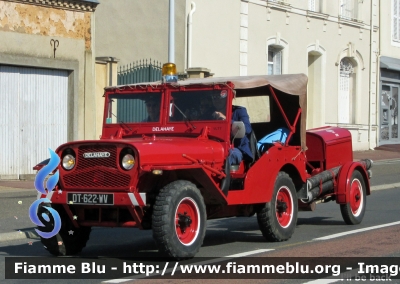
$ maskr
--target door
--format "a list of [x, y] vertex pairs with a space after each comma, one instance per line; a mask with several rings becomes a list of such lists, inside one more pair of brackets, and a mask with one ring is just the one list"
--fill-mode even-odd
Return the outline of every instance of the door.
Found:
[[380, 128], [380, 143], [382, 144], [399, 143], [399, 126], [398, 122], [399, 110], [398, 104], [399, 92], [399, 86], [392, 84], [387, 84], [383, 83], [381, 91], [381, 105]]
[[68, 106], [67, 102], [68, 86], [68, 71], [14, 66], [0, 66], [0, 99], [4, 103], [0, 105], [0, 142], [2, 146], [0, 150], [0, 177], [4, 179], [16, 179], [24, 175], [34, 174], [33, 166], [49, 157], [48, 147], [54, 150], [61, 144], [67, 142], [67, 120]]

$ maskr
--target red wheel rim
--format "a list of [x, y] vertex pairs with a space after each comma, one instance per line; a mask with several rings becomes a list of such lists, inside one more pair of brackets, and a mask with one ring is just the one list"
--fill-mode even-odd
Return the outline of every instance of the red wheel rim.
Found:
[[182, 199], [178, 205], [176, 210], [175, 217], [175, 224], [176, 232], [178, 239], [183, 245], [188, 246], [192, 244], [197, 238], [199, 231], [200, 224], [200, 220], [199, 216], [200, 216], [198, 207], [196, 203], [193, 199], [187, 197]]
[[350, 195], [350, 205], [352, 213], [355, 216], [359, 216], [362, 210], [363, 204], [363, 191], [361, 183], [358, 179], [354, 179], [351, 184]]
[[276, 214], [277, 220], [281, 227], [285, 228], [289, 226], [291, 223], [293, 215], [293, 202], [292, 195], [288, 187], [281, 187], [278, 191], [276, 199]]

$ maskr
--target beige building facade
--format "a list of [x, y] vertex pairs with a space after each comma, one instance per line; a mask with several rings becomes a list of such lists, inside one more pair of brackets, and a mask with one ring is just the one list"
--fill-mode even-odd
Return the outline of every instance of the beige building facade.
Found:
[[95, 133], [96, 116], [94, 37], [94, 12], [98, 4], [97, 0], [84, 1], [80, 0], [58, 0], [40, 1], [18, 0], [8, 1], [0, 0], [0, 97], [2, 102], [0, 108], [0, 158], [2, 162], [0, 168], [0, 179], [24, 178], [34, 173], [32, 166], [50, 157], [48, 148], [54, 150], [61, 144], [72, 140], [96, 138]]

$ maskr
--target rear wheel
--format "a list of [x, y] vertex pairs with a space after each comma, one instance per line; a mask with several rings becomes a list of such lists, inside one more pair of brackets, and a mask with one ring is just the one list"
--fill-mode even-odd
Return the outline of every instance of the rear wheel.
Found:
[[154, 204], [152, 221], [153, 229], [153, 236], [161, 252], [178, 259], [189, 258], [193, 257], [198, 251], [202, 245], [205, 233], [206, 223], [206, 212], [203, 198], [200, 192], [192, 182], [179, 180], [171, 183], [163, 188], [158, 195]]
[[348, 203], [340, 205], [341, 213], [344, 220], [346, 224], [353, 225], [361, 223], [362, 220], [365, 213], [366, 205], [366, 188], [364, 178], [361, 173], [357, 170], [355, 170], [352, 175], [350, 189], [350, 199]]
[[[54, 236], [50, 238], [45, 238], [41, 237], [41, 242], [50, 253], [56, 256], [61, 256], [74, 255], [79, 253], [85, 247], [90, 235], [91, 227], [82, 227], [78, 228], [74, 227], [71, 221], [66, 213], [62, 207], [57, 208], [53, 208], [59, 213], [61, 220], [61, 228], [59, 232]], [[42, 228], [44, 227], [37, 228], [43, 231], [51, 231], [54, 226], [54, 220], [49, 211], [45, 207], [41, 206], [38, 211], [38, 217], [44, 224], [42, 214], [46, 214], [49, 220], [51, 220], [49, 224], [49, 228]], [[48, 203], [46, 206], [50, 206]]]
[[275, 182], [273, 195], [271, 201], [262, 206], [257, 213], [257, 216], [259, 227], [264, 237], [269, 241], [284, 241], [289, 239], [293, 234], [297, 221], [298, 205], [295, 187], [290, 177], [285, 172], [280, 172], [277, 177]]

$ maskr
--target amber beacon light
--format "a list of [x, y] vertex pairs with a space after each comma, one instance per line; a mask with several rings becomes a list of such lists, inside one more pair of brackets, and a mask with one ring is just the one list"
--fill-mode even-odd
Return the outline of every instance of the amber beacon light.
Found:
[[176, 69], [176, 65], [173, 63], [164, 63], [162, 69], [162, 73], [163, 81], [167, 83], [176, 82], [177, 82], [178, 78]]

